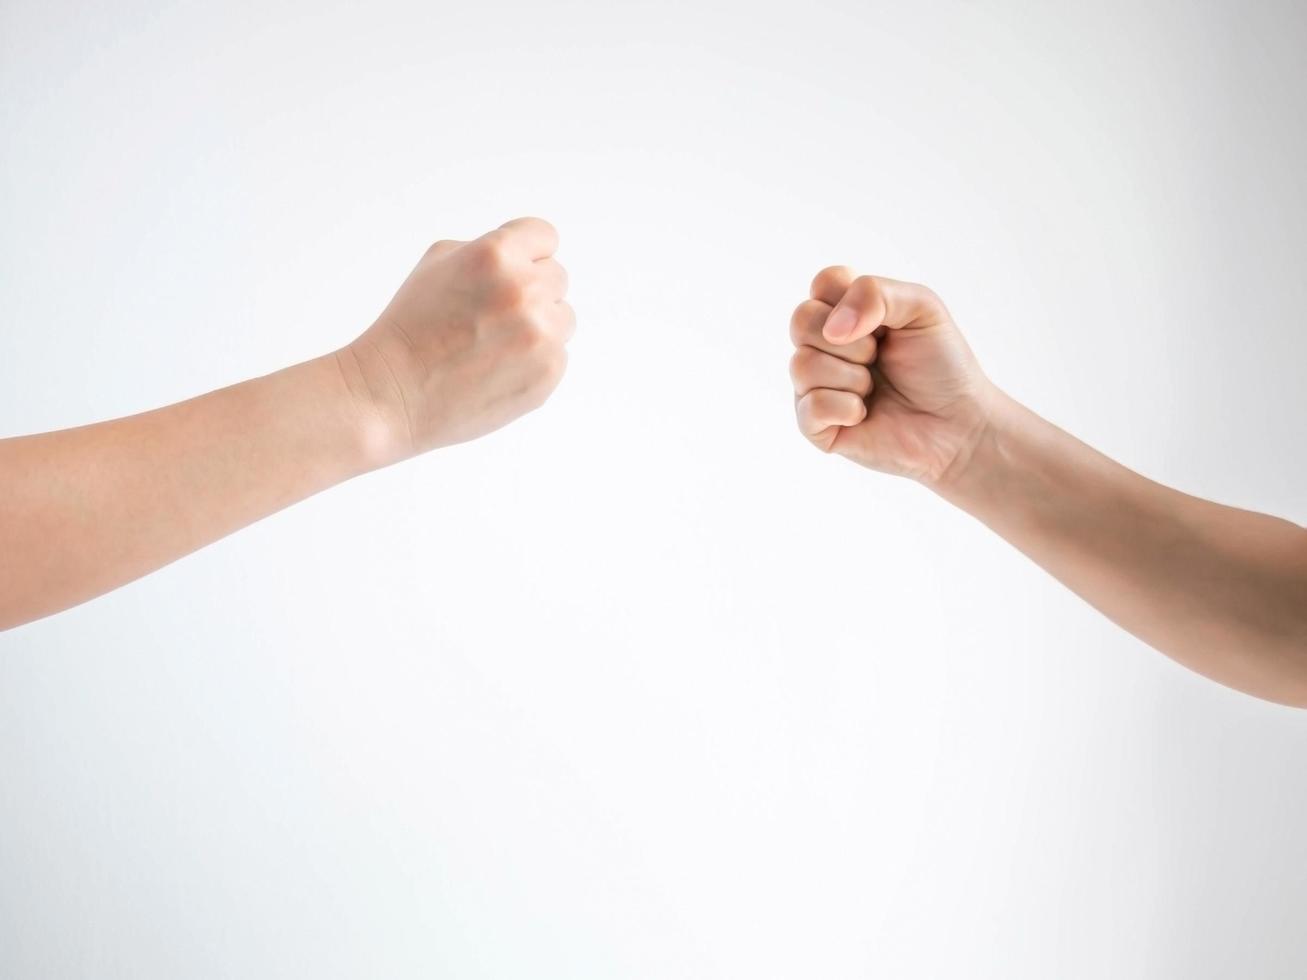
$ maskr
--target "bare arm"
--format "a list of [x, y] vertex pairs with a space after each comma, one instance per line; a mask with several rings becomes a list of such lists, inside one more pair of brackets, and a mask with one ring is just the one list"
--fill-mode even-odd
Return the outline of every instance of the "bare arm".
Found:
[[369, 468], [384, 451], [380, 425], [370, 428], [352, 401], [339, 357], [328, 356], [156, 411], [76, 429], [0, 440], [0, 629], [59, 611], [130, 581], [239, 528]]
[[537, 219], [519, 219], [471, 243], [442, 242], [430, 248], [378, 320], [356, 341], [332, 354], [156, 411], [75, 429], [0, 440], [0, 630], [50, 614], [126, 583], [269, 514], [356, 475], [436, 447], [477, 437], [540, 405], [560, 380], [574, 317], [563, 299], [566, 274], [551, 257], [557, 242], [553, 228]]
[[989, 424], [965, 465], [932, 486], [938, 494], [978, 518], [1122, 627], [1190, 668], [1224, 684], [1270, 700], [1307, 707], [1307, 529], [1278, 518], [1216, 504], [1155, 483], [1119, 465], [1004, 396], [996, 397]]
[[1269, 700], [1307, 707], [1307, 530], [1287, 521], [1198, 499], [1152, 482], [1107, 458], [1013, 401], [986, 379], [942, 303], [925, 287], [873, 277], [857, 277], [841, 266], [821, 272], [791, 322], [796, 354], [792, 366], [800, 428], [815, 445], [879, 470], [912, 477], [989, 526], [1118, 624], [1186, 666], [1229, 686]]

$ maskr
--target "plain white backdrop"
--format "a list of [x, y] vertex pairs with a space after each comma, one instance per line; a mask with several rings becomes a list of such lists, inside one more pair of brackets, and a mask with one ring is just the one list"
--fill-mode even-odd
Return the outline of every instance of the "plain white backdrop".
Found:
[[833, 262], [928, 283], [944, 296], [991, 376], [1038, 411], [1142, 472], [1190, 491], [1307, 523], [1307, 276], [1307, 15], [1299, 3], [362, 3], [2, 2], [0, 17], [0, 422], [4, 435], [58, 428], [147, 409], [325, 352], [366, 328], [431, 239], [469, 236], [524, 212], [556, 222], [580, 320], [568, 378], [545, 409], [490, 437], [343, 485], [94, 603], [0, 636], [0, 975], [28, 978], [1299, 978], [1307, 974], [1307, 715], [1209, 685], [1118, 631], [987, 532], [918, 488], [815, 453], [793, 429], [786, 322], [816, 269]]

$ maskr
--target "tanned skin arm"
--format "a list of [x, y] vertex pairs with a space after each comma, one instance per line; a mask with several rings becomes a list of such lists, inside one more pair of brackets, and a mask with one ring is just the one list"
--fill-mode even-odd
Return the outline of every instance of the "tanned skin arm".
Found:
[[790, 324], [796, 349], [791, 366], [799, 428], [814, 445], [874, 469], [912, 478], [979, 519], [1126, 630], [1186, 666], [1219, 682], [1270, 701], [1307, 707], [1307, 530], [1283, 519], [1220, 505], [1162, 486], [1116, 463], [1015, 402], [987, 379], [942, 302], [925, 287], [832, 267], [819, 274]]

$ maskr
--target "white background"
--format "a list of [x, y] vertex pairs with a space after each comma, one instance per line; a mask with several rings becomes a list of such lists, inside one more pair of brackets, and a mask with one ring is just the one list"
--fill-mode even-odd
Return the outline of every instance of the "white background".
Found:
[[354, 481], [84, 607], [0, 636], [0, 973], [7, 978], [938, 978], [1299, 978], [1307, 974], [1307, 715], [1224, 690], [1183, 671], [1110, 625], [988, 532], [918, 488], [815, 453], [793, 429], [786, 321], [817, 268], [834, 262], [931, 284], [948, 302], [992, 378], [1037, 410], [1143, 472], [1193, 492], [1307, 522], [1307, 317], [1307, 15], [1300, 3], [925, 4], [587, 3], [74, 3], [3, 0], [0, 25], [0, 421], [10, 435], [142, 411], [326, 351], [365, 328], [431, 239], [469, 236], [524, 212], [559, 225], [580, 321], [568, 378], [546, 408], [489, 438]]

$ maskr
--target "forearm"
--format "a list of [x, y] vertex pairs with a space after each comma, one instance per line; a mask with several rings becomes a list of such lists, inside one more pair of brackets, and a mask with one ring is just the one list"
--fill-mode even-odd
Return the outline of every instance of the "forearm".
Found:
[[1121, 626], [1187, 666], [1225, 684], [1271, 700], [1307, 706], [1307, 530], [1277, 518], [1226, 507], [1166, 488], [1122, 467], [1002, 395], [995, 395], [991, 423], [971, 454], [932, 489], [978, 518]]
[[286, 506], [378, 465], [387, 451], [379, 424], [363, 414], [355, 390], [361, 383], [347, 362], [331, 355], [141, 415], [58, 432], [0, 440], [0, 630], [47, 615], [117, 587]]

